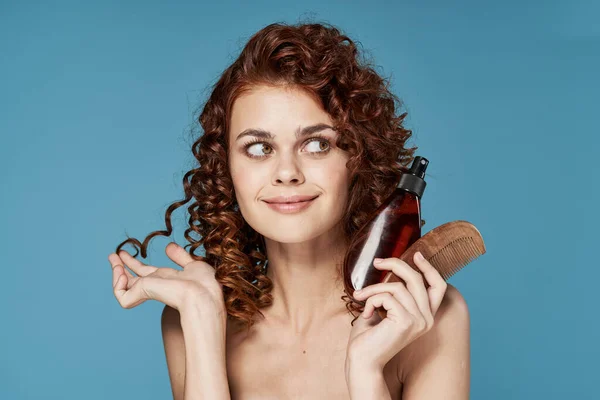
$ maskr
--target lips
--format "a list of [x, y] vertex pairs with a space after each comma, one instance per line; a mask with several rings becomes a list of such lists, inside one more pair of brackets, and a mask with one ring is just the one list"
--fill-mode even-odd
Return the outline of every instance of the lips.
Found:
[[296, 203], [309, 201], [315, 199], [319, 195], [295, 195], [291, 196], [280, 196], [266, 199], [262, 199], [267, 203], [274, 204]]
[[292, 214], [299, 213], [309, 208], [315, 201], [314, 201], [318, 196], [313, 197], [311, 196], [303, 201], [289, 202], [272, 202], [272, 203], [265, 201], [266, 204], [270, 209], [283, 214]]

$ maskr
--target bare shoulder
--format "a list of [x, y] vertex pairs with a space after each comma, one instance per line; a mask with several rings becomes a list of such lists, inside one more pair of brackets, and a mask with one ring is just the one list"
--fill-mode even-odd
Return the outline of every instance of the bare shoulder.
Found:
[[468, 307], [466, 301], [463, 296], [457, 288], [452, 285], [448, 283], [446, 291], [444, 298], [436, 315], [436, 320], [438, 316], [441, 318], [443, 317], [447, 319], [454, 317], [468, 317]]
[[183, 332], [180, 320], [180, 313], [175, 309], [169, 306], [165, 305], [162, 312], [161, 319], [161, 326], [163, 342], [173, 397], [174, 400], [183, 399], [185, 376], [185, 346]]
[[448, 283], [444, 298], [434, 318], [434, 325], [429, 331], [414, 341], [400, 352], [398, 373], [400, 381], [404, 384], [412, 376], [416, 376], [428, 366], [434, 367], [436, 363], [435, 359], [443, 359], [447, 362], [456, 363], [464, 369], [469, 367], [470, 316], [466, 300], [457, 288]]

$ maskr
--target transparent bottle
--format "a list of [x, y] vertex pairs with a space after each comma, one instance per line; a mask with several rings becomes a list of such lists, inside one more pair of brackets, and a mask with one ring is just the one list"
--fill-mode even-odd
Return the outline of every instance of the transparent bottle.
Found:
[[347, 293], [352, 294], [354, 290], [359, 290], [369, 285], [381, 282], [389, 271], [376, 269], [373, 265], [374, 258], [383, 258], [400, 257], [408, 247], [421, 237], [421, 200], [426, 184], [423, 178], [429, 162], [425, 157], [416, 156], [408, 172], [403, 174], [395, 190], [373, 214], [369, 221], [358, 232], [355, 240], [351, 243], [344, 259], [344, 283]]

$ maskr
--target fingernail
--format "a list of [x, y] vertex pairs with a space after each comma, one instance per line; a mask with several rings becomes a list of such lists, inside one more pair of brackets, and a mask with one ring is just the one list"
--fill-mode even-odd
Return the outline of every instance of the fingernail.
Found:
[[375, 264], [378, 264], [382, 262], [384, 260], [381, 258], [375, 258], [374, 261]]
[[354, 294], [358, 294], [362, 293], [362, 289], [360, 290], [356, 290], [354, 293]]
[[421, 252], [417, 252], [416, 255], [418, 260], [422, 260], [420, 261], [424, 260], [424, 258]]

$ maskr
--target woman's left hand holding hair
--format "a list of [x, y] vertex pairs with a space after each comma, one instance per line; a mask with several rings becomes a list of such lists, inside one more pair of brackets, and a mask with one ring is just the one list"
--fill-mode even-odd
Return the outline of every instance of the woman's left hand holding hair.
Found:
[[[111, 264], [113, 277], [112, 282], [114, 295], [121, 306], [127, 309], [133, 308], [148, 300], [156, 300], [180, 311], [187, 306], [192, 306], [204, 313], [225, 316], [225, 308], [223, 294], [221, 286], [214, 277], [215, 272], [213, 267], [205, 262], [193, 259], [185, 249], [175, 243], [169, 243], [166, 247], [165, 252], [170, 259], [183, 268], [182, 270], [166, 267], [157, 267], [144, 264], [122, 249], [119, 254], [111, 253], [108, 258]], [[124, 267], [126, 266], [138, 276], [135, 276]]]
[[[375, 373], [382, 372], [385, 365], [400, 351], [416, 339], [430, 330], [434, 323], [434, 317], [445, 295], [447, 284], [437, 270], [426, 260], [418, 257], [418, 252], [414, 258], [415, 263], [422, 273], [417, 272], [408, 264], [398, 258], [387, 258], [373, 265], [378, 269], [391, 271], [405, 282], [380, 283], [367, 286], [363, 290], [354, 292], [353, 297], [358, 301], [366, 300], [364, 311], [355, 322], [350, 334], [347, 350], [346, 375], [353, 374], [351, 369], [359, 370], [358, 375], [366, 371]], [[388, 315], [382, 320], [374, 310], [378, 307], [384, 307]], [[426, 289], [424, 278], [429, 285]]]

